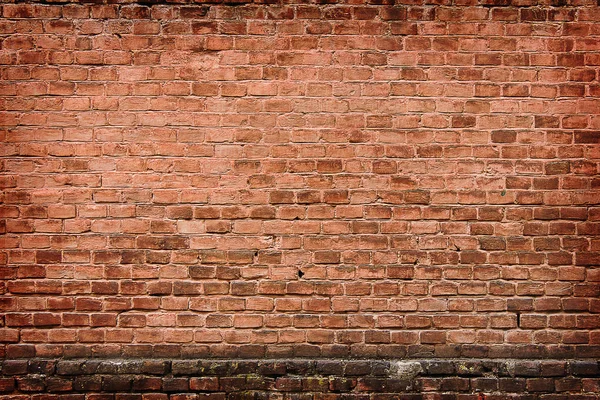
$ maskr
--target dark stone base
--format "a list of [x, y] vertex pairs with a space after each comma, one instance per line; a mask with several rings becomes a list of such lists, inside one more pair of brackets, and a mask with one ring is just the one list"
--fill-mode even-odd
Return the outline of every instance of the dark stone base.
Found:
[[515, 398], [522, 399], [600, 399], [600, 363], [595, 360], [521, 360], [477, 359], [377, 360], [310, 360], [292, 359], [270, 360], [178, 360], [156, 359], [94, 359], [74, 360], [18, 359], [1, 362], [0, 399], [67, 400], [181, 400], [204, 399], [224, 400], [259, 399], [317, 399], [321, 400], [342, 399], [352, 400], [437, 399], [483, 400]]
[[0, 347], [0, 358], [5, 359], [35, 358], [70, 359], [102, 358], [107, 359], [298, 359], [411, 359], [419, 360], [426, 359], [531, 359], [535, 360], [556, 359], [566, 360], [579, 359], [600, 359], [600, 345], [581, 344], [577, 345], [503, 344], [452, 344], [408, 345], [377, 343], [348, 345], [336, 344], [313, 344], [301, 343], [290, 345], [243, 344], [239, 345], [217, 343], [213, 344], [109, 344], [10, 344]]

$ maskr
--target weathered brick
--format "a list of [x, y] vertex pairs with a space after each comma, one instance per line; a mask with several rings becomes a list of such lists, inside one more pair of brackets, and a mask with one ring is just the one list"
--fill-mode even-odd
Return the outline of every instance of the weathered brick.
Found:
[[600, 372], [600, 368], [597, 362], [593, 361], [577, 361], [572, 363], [571, 362], [572, 373], [576, 376], [597, 376]]
[[[497, 0], [442, 2], [384, 0], [267, 4], [260, 0], [210, 1], [153, 4], [34, 2], [2, 5], [0, 136], [2, 140], [0, 290], [0, 337], [5, 391], [61, 393], [96, 391], [164, 391], [181, 398], [263, 397], [275, 387], [300, 399], [312, 396], [302, 390], [343, 392], [359, 400], [369, 395], [351, 390], [406, 391], [404, 379], [388, 379], [389, 369], [363, 360], [421, 357], [449, 358], [423, 361], [424, 378], [410, 383], [415, 394], [422, 384], [429, 392], [495, 391], [568, 394], [588, 388], [599, 367], [588, 360], [598, 356], [598, 224], [599, 50], [595, 37], [599, 6], [570, 0], [546, 3]], [[193, 362], [138, 360], [145, 357], [184, 357], [358, 359], [339, 366], [323, 359], [311, 365], [245, 362], [209, 366]], [[514, 383], [492, 377], [496, 367], [450, 362], [453, 357], [531, 359], [513, 364]], [[218, 393], [229, 384], [248, 394]], [[258, 370], [270, 379], [241, 378]], [[94, 359], [132, 357], [118, 364]], [[319, 383], [314, 371], [331, 379]], [[211, 393], [183, 393], [202, 388]]]

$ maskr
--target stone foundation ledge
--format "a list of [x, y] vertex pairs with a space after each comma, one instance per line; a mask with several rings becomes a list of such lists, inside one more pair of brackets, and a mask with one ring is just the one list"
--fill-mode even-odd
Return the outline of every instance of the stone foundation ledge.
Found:
[[212, 399], [217, 400], [250, 399], [345, 399], [349, 400], [428, 399], [499, 399], [508, 398], [531, 399], [600, 399], [600, 362], [595, 360], [424, 359], [416, 360], [344, 360], [340, 359], [318, 360], [285, 359], [251, 360], [84, 359], [72, 360], [32, 359], [1, 360], [0, 399], [42, 399], [39, 394], [44, 393], [43, 399], [96, 400], [166, 400]]

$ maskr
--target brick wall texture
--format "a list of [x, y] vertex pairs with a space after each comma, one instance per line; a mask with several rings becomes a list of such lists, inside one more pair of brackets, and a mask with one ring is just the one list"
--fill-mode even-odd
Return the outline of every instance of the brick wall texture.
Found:
[[[55, 363], [69, 359], [133, 359], [287, 359], [292, 367], [274, 374], [285, 379], [302, 359], [372, 360], [357, 374], [342, 360], [342, 369], [323, 373], [315, 364], [300, 372], [354, 380], [354, 386], [324, 385], [362, 400], [372, 386], [356, 385], [356, 375], [379, 379], [376, 368], [382, 360], [418, 360], [379, 371], [451, 376], [447, 391], [512, 391], [534, 398], [542, 392], [578, 392], [582, 398], [597, 398], [600, 346], [600, 5], [590, 0], [430, 0], [310, 2], [294, 0], [265, 5], [261, 1], [207, 2], [92, 3], [9, 2], [0, 1], [0, 232], [0, 356], [5, 360], [0, 387], [11, 398], [29, 399], [35, 391], [74, 391], [59, 384], [67, 373]], [[448, 359], [486, 359], [493, 384], [467, 377], [473, 371]], [[502, 375], [501, 359], [531, 359], [523, 375]], [[219, 377], [202, 376], [211, 385], [204, 398], [236, 398], [249, 391], [218, 393]], [[109, 385], [119, 368], [108, 371], [108, 385], [80, 387], [81, 391], [133, 390], [130, 386]], [[268, 390], [311, 389], [287, 380]], [[544, 368], [543, 360], [569, 359], [571, 364]], [[425, 378], [417, 390], [444, 391]], [[447, 359], [445, 366], [430, 373], [430, 359]], [[233, 365], [214, 367], [231, 378]], [[511, 376], [512, 388], [500, 386], [501, 376]], [[177, 375], [171, 363], [161, 372]], [[568, 376], [564, 385], [550, 377]]]

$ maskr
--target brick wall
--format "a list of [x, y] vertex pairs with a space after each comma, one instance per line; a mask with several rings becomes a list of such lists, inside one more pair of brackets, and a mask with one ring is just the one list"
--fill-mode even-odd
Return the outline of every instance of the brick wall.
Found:
[[[292, 359], [278, 376], [286, 377], [304, 357], [338, 359], [342, 369], [329, 373], [312, 364], [305, 374], [354, 380], [354, 386], [338, 386], [360, 398], [371, 389], [404, 387], [357, 385], [356, 375], [378, 379], [395, 368], [374, 369], [381, 360], [409, 359], [424, 381], [404, 391], [525, 391], [529, 397], [552, 391], [594, 393], [598, 384], [598, 365], [583, 359], [600, 357], [600, 81], [600, 7], [591, 0], [542, 1], [532, 0], [398, 1], [394, 4], [353, 0], [333, 4], [236, 2], [226, 3], [86, 4], [0, 3], [0, 134], [2, 138], [0, 226], [0, 355], [5, 359], [0, 391], [27, 394], [42, 391], [135, 391], [135, 385], [61, 387], [59, 359]], [[430, 360], [460, 357], [490, 360], [477, 379], [461, 363], [430, 372]], [[535, 360], [524, 375], [506, 373], [499, 358]], [[348, 373], [348, 358], [372, 360], [362, 373]], [[499, 385], [504, 376], [533, 378], [510, 389]], [[297, 383], [273, 383], [268, 390], [311, 389]], [[576, 360], [544, 371], [541, 359]], [[460, 383], [434, 386], [432, 375]], [[496, 377], [493, 385], [479, 382], [491, 373]], [[233, 366], [214, 367], [230, 377]], [[148, 374], [142, 367], [124, 373]], [[162, 373], [177, 375], [169, 364]]]

